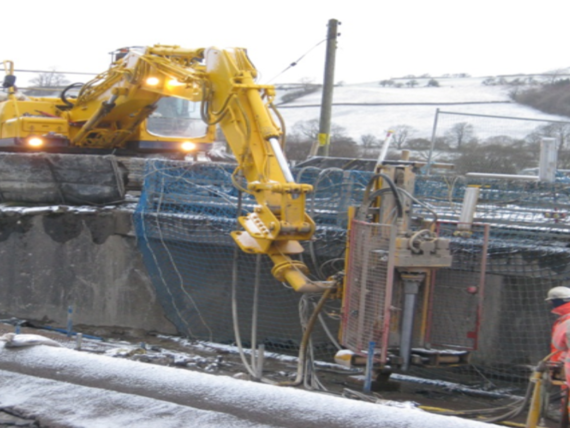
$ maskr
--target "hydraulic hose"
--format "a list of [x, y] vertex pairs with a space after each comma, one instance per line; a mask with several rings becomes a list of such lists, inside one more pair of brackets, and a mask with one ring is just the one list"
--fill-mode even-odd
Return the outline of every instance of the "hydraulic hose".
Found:
[[[239, 320], [237, 306], [237, 294], [238, 272], [239, 248], [236, 246], [234, 250], [232, 272], [231, 297], [232, 316], [233, 322], [234, 334], [240, 357], [245, 368], [253, 379], [261, 380], [262, 382], [270, 384], [276, 384], [273, 381], [263, 378], [261, 373], [257, 373], [255, 369], [249, 364], [245, 355], [241, 338], [239, 327]], [[238, 199], [237, 210], [238, 218], [241, 214], [242, 208], [242, 192], [238, 190]], [[256, 322], [254, 327], [252, 324], [252, 335], [256, 330]], [[256, 351], [253, 348], [252, 353]], [[255, 361], [254, 357], [251, 359]], [[258, 273], [256, 268], [256, 274]]]
[[255, 277], [254, 282], [254, 294], [253, 299], [251, 337], [251, 364], [254, 370], [257, 374], [256, 381], [262, 376], [261, 369], [256, 371], [256, 368], [261, 366], [258, 363], [259, 361], [257, 357], [257, 329], [259, 298], [260, 276], [261, 260], [261, 256], [259, 253], [256, 257]]
[[400, 192], [411, 199], [414, 202], [428, 210], [433, 216], [433, 219], [431, 223], [433, 225], [438, 222], [438, 217], [437, 212], [433, 209], [427, 204], [419, 200], [412, 195], [404, 189], [400, 189]]
[[[476, 420], [487, 423], [493, 423], [507, 420], [516, 417], [522, 412], [530, 400], [533, 389], [532, 384], [529, 383], [524, 398], [521, 399], [509, 405], [502, 406], [495, 408], [481, 409], [460, 411], [456, 411], [429, 406], [419, 406], [420, 409], [430, 412], [450, 416], [455, 416], [469, 418], [476, 418]], [[488, 417], [484, 416], [501, 410], [507, 410], [506, 413], [502, 413], [499, 415]]]
[[308, 322], [305, 330], [302, 339], [299, 351], [297, 373], [295, 380], [291, 381], [287, 381], [276, 383], [280, 386], [298, 386], [303, 382], [304, 378], [305, 363], [309, 341], [313, 329], [319, 314], [329, 296], [333, 290], [332, 288], [327, 288], [323, 293], [312, 314]]
[[69, 101], [66, 96], [68, 91], [71, 89], [84, 86], [84, 84], [80, 82], [77, 82], [70, 85], [63, 89], [60, 95], [60, 98], [65, 105], [70, 108], [74, 106], [74, 104]]
[[377, 173], [372, 176], [369, 181], [366, 187], [365, 192], [363, 199], [362, 206], [368, 206], [370, 197], [370, 192], [375, 182], [380, 178], [381, 178], [387, 183], [393, 194], [395, 199], [398, 216], [400, 218], [402, 218], [404, 214], [403, 204], [397, 187], [391, 178], [387, 175], [383, 173]]
[[384, 194], [393, 191], [389, 188], [385, 188], [374, 191], [371, 195], [364, 196], [363, 200], [356, 216], [356, 219], [360, 221], [364, 221], [371, 205], [374, 201], [374, 199], [378, 198]]

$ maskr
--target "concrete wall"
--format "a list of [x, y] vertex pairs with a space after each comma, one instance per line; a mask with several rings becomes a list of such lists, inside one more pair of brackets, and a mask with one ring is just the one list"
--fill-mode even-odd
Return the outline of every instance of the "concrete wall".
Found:
[[[125, 208], [108, 209], [12, 208], [0, 208], [0, 318], [14, 317], [38, 322], [45, 325], [65, 328], [68, 305], [74, 308], [73, 325], [152, 331], [175, 334], [177, 329], [167, 318], [145, 266], [132, 229], [132, 210]], [[551, 320], [542, 298], [550, 284], [537, 277], [537, 283], [526, 284], [528, 273], [515, 277], [511, 271], [487, 275], [478, 350], [473, 355], [475, 361], [491, 364], [532, 364], [547, 353]], [[231, 259], [229, 254], [223, 263], [219, 259], [211, 269], [211, 275], [204, 276], [195, 298], [210, 324], [223, 324], [212, 340], [230, 340], [233, 336], [229, 303]], [[279, 339], [299, 336], [296, 300], [285, 304], [279, 287], [270, 285], [260, 312], [260, 335]], [[465, 282], [448, 280], [450, 286], [442, 300], [441, 323], [462, 338], [476, 325], [475, 296], [465, 293]], [[249, 334], [250, 307], [241, 304], [242, 330]], [[243, 300], [251, 303], [251, 286], [242, 283]], [[180, 306], [184, 303], [182, 296], [174, 293], [165, 300], [173, 298]], [[193, 305], [184, 310], [185, 321], [192, 321], [191, 312]], [[293, 324], [271, 322], [277, 314]], [[183, 323], [179, 322], [178, 331], [185, 332]], [[254, 265], [245, 263], [242, 270]], [[439, 280], [446, 278], [443, 271]]]
[[0, 211], [0, 318], [13, 317], [30, 320], [57, 327], [66, 327], [67, 309], [71, 304], [74, 310], [73, 319], [74, 324], [175, 333], [176, 329], [165, 317], [143, 263], [132, 230], [132, 211], [125, 209], [72, 209], [67, 211], [60, 208], [37, 209], [5, 208]]

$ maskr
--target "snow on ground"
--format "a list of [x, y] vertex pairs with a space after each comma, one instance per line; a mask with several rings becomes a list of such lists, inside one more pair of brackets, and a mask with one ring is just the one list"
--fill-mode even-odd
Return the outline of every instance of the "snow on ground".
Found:
[[[440, 79], [440, 87], [395, 88], [391, 87], [383, 88], [376, 82], [365, 84], [334, 87], [332, 122], [346, 129], [348, 135], [359, 143], [361, 135], [369, 134], [383, 138], [386, 131], [397, 125], [409, 125], [417, 131], [410, 138], [431, 138], [437, 107], [442, 111], [560, 121], [570, 122], [570, 118], [547, 114], [523, 105], [511, 102], [508, 94], [512, 87], [508, 86], [486, 86], [481, 84], [482, 78], [464, 78], [462, 79]], [[481, 138], [499, 135], [507, 135], [513, 138], [523, 138], [545, 122], [476, 118], [464, 116], [439, 115], [438, 135], [442, 135], [456, 123], [465, 122], [474, 124], [476, 134]], [[318, 119], [320, 114], [321, 91], [320, 91], [279, 106], [279, 110], [285, 121], [290, 132], [297, 122]], [[372, 105], [380, 103], [395, 103], [404, 105]], [[429, 105], [406, 105], [406, 103], [429, 103]], [[449, 105], [453, 103], [487, 103], [485, 104], [465, 104]], [[346, 106], [345, 103], [362, 104]]]
[[219, 412], [203, 410], [131, 394], [119, 393], [99, 388], [92, 388], [0, 370], [0, 405], [23, 410], [27, 415], [36, 417], [44, 426], [99, 428], [129, 427], [146, 428], [171, 428], [189, 426], [208, 428], [231, 427], [262, 427], [267, 425], [252, 423], [241, 418]]
[[6, 348], [0, 343], [0, 407], [11, 406], [26, 414], [37, 416], [40, 421], [66, 427], [162, 427], [187, 426], [310, 427], [360, 427], [407, 428], [411, 427], [434, 428], [464, 428], [487, 427], [491, 425], [457, 418], [435, 415], [416, 409], [405, 409], [351, 400], [324, 394], [239, 380], [229, 377], [212, 375], [74, 351], [69, 349], [40, 346], [25, 348]]
[[[434, 103], [487, 102], [510, 101], [509, 95], [510, 87], [506, 86], [487, 86], [481, 84], [482, 78], [458, 78], [454, 79], [439, 79], [440, 87], [426, 87], [424, 81], [420, 79], [420, 85], [414, 88], [404, 87], [400, 88], [380, 86], [377, 82], [340, 86], [334, 88], [334, 103]], [[289, 105], [314, 104], [320, 104], [322, 94], [318, 92], [306, 96], [291, 103]]]
[[7, 348], [29, 347], [30, 346], [42, 345], [59, 347], [63, 346], [56, 341], [40, 335], [30, 334], [20, 335], [13, 333], [7, 333], [0, 337], [0, 342], [4, 342], [4, 347]]

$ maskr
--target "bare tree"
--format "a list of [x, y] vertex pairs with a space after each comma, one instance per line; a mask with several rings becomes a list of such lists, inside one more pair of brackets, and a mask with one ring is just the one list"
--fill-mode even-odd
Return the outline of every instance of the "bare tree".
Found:
[[358, 153], [359, 149], [357, 143], [351, 138], [345, 135], [341, 136], [337, 136], [333, 141], [331, 137], [330, 157], [359, 158]]
[[552, 84], [556, 83], [560, 78], [560, 77], [565, 75], [568, 73], [567, 69], [556, 69], [550, 71], [546, 73], [547, 79], [547, 83]]
[[[289, 160], [305, 160], [309, 152], [306, 148], [308, 144], [309, 149], [313, 142], [318, 139], [319, 127], [319, 119], [312, 119], [314, 120], [301, 121], [294, 124], [288, 135], [286, 153]], [[358, 149], [357, 143], [346, 134], [346, 129], [334, 123], [331, 124], [330, 145], [330, 156], [335, 157], [357, 157]]]
[[287, 143], [285, 147], [286, 158], [290, 161], [301, 161], [306, 160], [310, 152], [312, 145], [312, 141], [308, 140], [299, 139], [297, 135], [293, 134], [289, 134], [287, 138]]
[[478, 143], [474, 142], [465, 144], [460, 152], [460, 156], [454, 162], [456, 171], [460, 173], [475, 172], [513, 174], [525, 168], [531, 167], [536, 165], [536, 153], [528, 149], [528, 145], [523, 141], [515, 140], [509, 145], [498, 143], [490, 143], [485, 145], [483, 151]]
[[69, 84], [70, 82], [65, 75], [61, 73], [56, 71], [54, 67], [52, 70], [48, 72], [40, 73], [29, 81], [35, 86], [44, 88], [45, 87], [60, 87]]
[[69, 84], [70, 82], [63, 73], [58, 72], [53, 68], [49, 71], [37, 74], [36, 76], [30, 79], [30, 83], [34, 87], [27, 92], [30, 95], [46, 95], [46, 89], [53, 88], [61, 88]]
[[446, 136], [448, 137], [452, 144], [456, 145], [457, 149], [461, 149], [464, 144], [469, 142], [475, 137], [474, 130], [474, 126], [466, 122], [460, 122], [452, 126], [451, 129], [446, 132]]
[[429, 139], [423, 138], [412, 138], [414, 139], [409, 139], [407, 145], [408, 148], [414, 150], [429, 150], [431, 146], [431, 142]]
[[370, 134], [366, 134], [361, 136], [361, 157], [371, 159], [377, 158], [379, 156], [381, 143], [376, 136]]
[[412, 126], [401, 124], [402, 125], [397, 125], [390, 128], [393, 132], [392, 142], [392, 146], [398, 149], [404, 148], [407, 141], [416, 131]]
[[549, 123], [538, 127], [530, 134], [526, 137], [527, 141], [535, 143], [540, 143], [540, 140], [544, 137], [554, 138], [556, 140], [559, 154], [568, 148], [568, 142], [570, 142], [570, 124], [560, 123]]
[[[314, 141], [318, 138], [319, 130], [319, 119], [311, 119], [313, 120], [302, 121], [296, 122], [293, 126], [291, 132], [294, 134], [298, 134], [306, 138]], [[346, 137], [346, 129], [338, 125], [333, 123], [331, 126], [331, 142], [335, 139], [341, 139]]]
[[484, 144], [491, 144], [496, 145], [511, 146], [516, 143], [517, 140], [516, 140], [512, 137], [505, 135], [498, 135], [494, 136], [491, 136], [484, 140]]

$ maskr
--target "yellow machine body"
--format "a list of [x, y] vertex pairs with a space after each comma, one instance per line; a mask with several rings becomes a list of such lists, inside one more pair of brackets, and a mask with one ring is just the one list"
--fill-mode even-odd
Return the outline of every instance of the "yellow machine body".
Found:
[[[123, 49], [123, 57], [118, 56], [109, 69], [82, 86], [73, 85], [62, 92], [61, 97], [29, 97], [17, 92], [14, 85], [13, 63], [5, 61], [5, 87], [7, 92], [0, 104], [0, 148], [5, 151], [25, 151], [72, 152], [178, 153], [182, 155], [198, 150], [206, 151], [215, 139], [215, 126], [204, 124], [200, 116], [203, 82], [207, 79], [201, 59], [203, 49], [195, 50], [182, 49], [175, 46], [153, 46], [155, 47]], [[78, 90], [78, 96], [66, 94]]]

